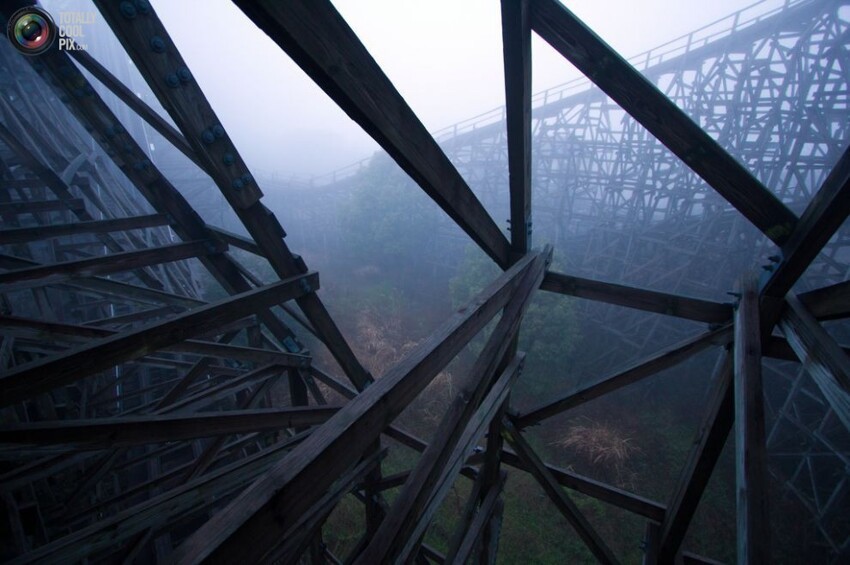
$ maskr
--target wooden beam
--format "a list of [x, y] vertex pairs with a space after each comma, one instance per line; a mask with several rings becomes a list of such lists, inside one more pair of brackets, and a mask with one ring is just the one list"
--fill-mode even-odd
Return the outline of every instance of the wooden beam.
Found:
[[205, 332], [249, 314], [299, 296], [312, 289], [318, 288], [318, 274], [308, 273], [215, 302], [178, 315], [166, 320], [155, 322], [111, 336], [99, 339], [65, 353], [31, 363], [11, 371], [0, 377], [0, 407], [25, 400], [35, 395], [72, 382], [121, 362], [142, 357], [160, 348], [180, 342], [196, 334]]
[[816, 319], [823, 321], [847, 318], [850, 317], [850, 280], [807, 292], [798, 296], [799, 300], [810, 312]]
[[732, 305], [724, 304], [633, 287], [572, 276], [549, 271], [543, 281], [541, 289], [575, 297], [651, 312], [707, 323], [729, 323], [732, 318]]
[[768, 509], [768, 490], [769, 482], [765, 427], [764, 404], [761, 363], [761, 331], [759, 325], [759, 307], [758, 284], [755, 277], [746, 277], [741, 286], [742, 297], [735, 318], [734, 363], [735, 434], [737, 502], [737, 562], [743, 564], [770, 563], [770, 529]]
[[141, 216], [79, 222], [66, 224], [59, 224], [0, 230], [0, 239], [4, 244], [23, 243], [56, 237], [86, 233], [103, 233], [160, 226], [169, 224], [164, 216], [157, 214], [150, 214]]
[[818, 323], [815, 319], [793, 294], [789, 293], [786, 297], [787, 308], [781, 318], [779, 325], [788, 342], [807, 371], [812, 377], [828, 403], [847, 430], [850, 430], [850, 359], [835, 341]]
[[192, 241], [161, 246], [157, 248], [149, 248], [110, 254], [86, 259], [48, 264], [0, 273], [0, 285], [4, 285], [5, 291], [36, 285], [53, 284], [78, 277], [86, 277], [133, 270], [141, 267], [192, 258], [207, 254], [220, 253], [226, 250], [225, 244], [208, 241]]
[[38, 563], [43, 564], [62, 564], [81, 560], [93, 554], [126, 541], [150, 528], [156, 529], [166, 524], [175, 522], [180, 517], [204, 507], [217, 499], [234, 491], [266, 471], [286, 452], [306, 438], [306, 432], [289, 438], [267, 449], [213, 471], [145, 501], [95, 522], [91, 525], [50, 542], [12, 560], [10, 564]]
[[328, 0], [294, 0], [286, 2], [234, 0], [240, 9], [293, 59], [352, 119], [360, 125], [481, 248], [503, 268], [509, 266], [509, 243], [472, 191], [342, 17]]
[[73, 58], [124, 103], [183, 154], [197, 165], [203, 169], [203, 166], [181, 133], [151, 108], [105, 68], [84, 49], [68, 51]]
[[208, 229], [227, 244], [264, 258], [263, 252], [255, 242], [251, 239], [218, 227], [208, 225]]
[[457, 553], [453, 557], [452, 563], [466, 563], [468, 559], [472, 556], [474, 549], [483, 536], [492, 516], [497, 512], [497, 507], [504, 504], [503, 500], [501, 496], [505, 479], [507, 475], [503, 470], [500, 479], [493, 487], [488, 490], [458, 549]]
[[275, 468], [247, 489], [236, 499], [188, 538], [174, 553], [174, 563], [194, 563], [207, 559], [221, 559], [260, 560], [271, 549], [269, 545], [280, 531], [290, 527], [294, 519], [313, 504], [321, 494], [343, 470], [351, 466], [431, 380], [508, 302], [537, 254], [529, 254], [498, 278], [384, 375], [351, 401], [289, 456], [283, 458]]
[[634, 383], [683, 362], [708, 347], [728, 344], [732, 338], [732, 327], [727, 325], [686, 340], [663, 350], [647, 359], [632, 365], [626, 369], [603, 378], [592, 384], [583, 386], [579, 389], [559, 399], [520, 415], [516, 420], [517, 427], [521, 429], [558, 414], [564, 411]]
[[512, 251], [520, 257], [531, 248], [531, 146], [531, 68], [531, 30], [528, 0], [501, 0], [502, 35], [506, 102], [506, 122], [508, 153], [510, 200], [511, 244]]
[[781, 246], [786, 241], [797, 225], [797, 218], [782, 202], [758, 181], [748, 170], [729, 154], [654, 85], [602, 40], [561, 3], [556, 0], [531, 0], [531, 28], [566, 58], [718, 192], [769, 238]]
[[782, 246], [782, 260], [776, 267], [762, 289], [763, 296], [781, 299], [786, 295], [846, 219], [850, 213], [850, 148], [848, 148], [832, 170], [812, 200], [806, 208], [790, 238]]
[[338, 411], [339, 406], [319, 407], [289, 407], [285, 408], [234, 410], [214, 413], [142, 416], [79, 420], [53, 421], [6, 425], [0, 429], [0, 443], [45, 445], [72, 444], [78, 449], [85, 450], [106, 449], [143, 444], [178, 441], [231, 434], [271, 431], [303, 426], [320, 425]]
[[734, 420], [734, 404], [732, 378], [732, 355], [727, 352], [719, 362], [712, 377], [713, 382], [709, 399], [703, 414], [691, 451], [681, 473], [661, 525], [658, 562], [662, 564], [673, 564], [679, 553], [683, 540], [726, 441]]
[[[546, 464], [547, 470], [559, 484], [588, 496], [649, 519], [660, 522], [665, 514], [665, 506], [657, 502], [623, 490], [588, 477], [580, 475], [570, 470], [560, 468]], [[506, 449], [501, 452], [501, 459], [503, 463], [530, 473], [531, 468], [512, 451]]]
[[[473, 390], [462, 391], [448, 410], [432, 440], [419, 460], [381, 525], [364, 550], [355, 561], [355, 565], [367, 565], [373, 563], [404, 562], [418, 550], [418, 542], [424, 534], [432, 518], [465, 462], [467, 454], [482, 436], [507, 397], [513, 382], [520, 372], [525, 355], [518, 354], [505, 369], [479, 406]], [[503, 335], [501, 339], [510, 342], [512, 337]], [[492, 379], [483, 379], [485, 384], [490, 384]], [[483, 350], [478, 359], [486, 358]], [[478, 385], [474, 377], [470, 383]]]
[[564, 517], [573, 527], [598, 561], [602, 563], [614, 564], [619, 562], [608, 547], [572, 500], [563, 490], [548, 470], [545, 465], [509, 419], [505, 417], [503, 424], [505, 440], [511, 444], [519, 457], [528, 467], [531, 473], [539, 483], [549, 498]]
[[29, 200], [25, 202], [8, 202], [0, 203], [0, 215], [13, 214], [17, 215], [28, 214], [34, 214], [42, 212], [63, 211], [84, 209], [85, 204], [82, 198], [75, 198], [67, 201], [59, 200]]
[[[209, 175], [233, 209], [279, 277], [287, 278], [307, 272], [307, 268], [302, 259], [291, 252], [284, 240], [286, 233], [273, 213], [260, 202], [262, 191], [197, 83], [189, 72], [181, 79], [180, 74], [188, 68], [164, 26], [152, 9], [144, 17], [128, 19], [122, 14], [120, 5], [102, 0], [96, 0], [95, 4], [153, 91], [185, 137], [202, 164], [202, 169]], [[311, 291], [296, 300], [349, 379], [362, 391], [374, 379], [358, 360], [316, 293]], [[279, 339], [283, 339], [286, 332], [294, 340], [292, 333], [274, 315], [266, 315], [263, 323], [275, 326]], [[157, 37], [157, 48], [162, 56], [150, 57], [152, 37]], [[172, 87], [176, 78], [179, 88]]]

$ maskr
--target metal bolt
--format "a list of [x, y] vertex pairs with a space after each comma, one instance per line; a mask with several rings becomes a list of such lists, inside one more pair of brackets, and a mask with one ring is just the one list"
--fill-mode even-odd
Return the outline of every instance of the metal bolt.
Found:
[[177, 75], [180, 81], [186, 83], [191, 80], [191, 73], [187, 67], [182, 67], [177, 71]]
[[135, 6], [131, 2], [127, 1], [122, 1], [119, 6], [119, 10], [123, 17], [127, 19], [133, 19], [136, 17], [137, 13]]
[[201, 137], [203, 143], [208, 145], [213, 143], [215, 140], [215, 136], [211, 130], [207, 129], [202, 132]]
[[157, 53], [163, 53], [166, 47], [165, 42], [160, 36], [154, 36], [150, 38], [149, 44], [152, 50]]
[[306, 278], [302, 278], [299, 282], [299, 286], [302, 291], [306, 293], [308, 293], [312, 291], [310, 284]]
[[139, 13], [147, 15], [151, 10], [149, 2], [146, 0], [135, 0], [135, 6]]
[[241, 179], [244, 185], [248, 185], [251, 184], [252, 180], [253, 180], [250, 174], [246, 173], [241, 176]]
[[242, 189], [244, 185], [243, 181], [239, 178], [232, 180], [232, 188], [237, 191]]
[[212, 127], [212, 131], [215, 137], [220, 139], [220, 138], [224, 137], [225, 133], [224, 129], [221, 125], [217, 124]]
[[222, 159], [223, 163], [227, 166], [232, 166], [235, 162], [235, 158], [233, 154], [228, 152], [229, 153], [225, 153]]
[[766, 271], [771, 272], [773, 271], [775, 267], [771, 264], [766, 264], [768, 265], [762, 265], [762, 267], [761, 268]]
[[167, 85], [172, 88], [177, 88], [180, 84], [177, 74], [171, 73], [165, 76], [165, 81]]
[[781, 256], [777, 255], [772, 255], [768, 257], [768, 260], [772, 262], [777, 263], [781, 262], [782, 259]]

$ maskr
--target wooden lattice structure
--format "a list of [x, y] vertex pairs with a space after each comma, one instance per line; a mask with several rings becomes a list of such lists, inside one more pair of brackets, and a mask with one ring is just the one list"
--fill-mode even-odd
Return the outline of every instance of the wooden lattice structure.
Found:
[[[506, 464], [530, 472], [599, 562], [619, 561], [564, 487], [646, 519], [645, 562], [705, 561], [682, 547], [685, 534], [727, 438], [735, 430], [739, 562], [768, 563], [770, 547], [767, 445], [762, 389], [762, 357], [795, 358], [808, 370], [834, 421], [850, 429], [850, 365], [845, 351], [820, 323], [850, 316], [847, 281], [797, 295], [792, 289], [850, 214], [850, 152], [845, 151], [799, 215], [787, 205], [792, 196], [771, 191], [661, 91], [555, 0], [502, 0], [511, 229], [509, 240], [331, 3], [324, 0], [234, 2], [364, 129], [504, 272], [387, 373], [373, 376], [362, 366], [319, 297], [319, 276], [286, 246], [284, 229], [262, 202], [263, 194], [150, 5], [145, 0], [95, 1], [96, 5], [176, 126], [161, 118], [84, 51], [57, 51], [24, 58], [4, 45], [0, 131], [0, 246], [2, 449], [3, 557], [17, 563], [94, 561], [249, 562], [494, 562], [498, 554]], [[774, 257], [767, 269], [743, 269], [734, 305], [551, 271], [553, 247], [531, 248], [532, 152], [531, 31], [547, 41], [762, 233]], [[525, 438], [522, 429], [668, 369], [711, 347], [722, 352], [694, 444], [674, 491], [663, 504], [544, 462]], [[525, 354], [517, 349], [517, 335], [531, 299], [539, 289], [705, 324], [704, 332], [521, 414], [510, 406], [510, 389], [522, 375]], [[86, 69], [211, 178], [251, 237], [227, 232], [204, 219], [152, 162], [76, 65]], [[440, 371], [492, 321], [485, 344], [432, 437], [419, 438], [394, 421]], [[341, 499], [351, 492], [362, 502], [363, 527], [352, 555], [334, 556], [322, 543], [323, 523]], [[455, 480], [474, 485], [447, 552], [423, 544], [423, 536]], [[381, 466], [390, 439], [423, 453], [411, 470], [384, 476]], [[293, 322], [327, 346], [343, 375], [318, 367], [292, 328]], [[268, 263], [279, 280], [262, 282], [239, 259], [250, 253]], [[837, 38], [827, 72], [842, 72], [847, 34]], [[204, 301], [198, 279], [207, 275], [223, 289], [224, 298]], [[268, 393], [279, 380], [289, 387], [286, 407]], [[847, 93], [829, 102], [835, 112], [848, 113]], [[842, 540], [832, 558], [846, 558], [850, 545]], [[833, 253], [829, 259], [840, 266], [847, 258]], [[19, 6], [2, 5], [6, 19]], [[328, 390], [346, 401], [328, 403]], [[390, 503], [383, 492], [399, 487]]]

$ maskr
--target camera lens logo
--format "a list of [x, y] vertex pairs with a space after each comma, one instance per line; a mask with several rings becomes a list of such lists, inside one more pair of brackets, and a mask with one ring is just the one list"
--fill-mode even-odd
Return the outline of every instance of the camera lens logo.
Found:
[[26, 55], [37, 55], [49, 49], [57, 36], [57, 28], [51, 16], [43, 10], [34, 6], [20, 9], [13, 14], [8, 23], [7, 35], [17, 50]]

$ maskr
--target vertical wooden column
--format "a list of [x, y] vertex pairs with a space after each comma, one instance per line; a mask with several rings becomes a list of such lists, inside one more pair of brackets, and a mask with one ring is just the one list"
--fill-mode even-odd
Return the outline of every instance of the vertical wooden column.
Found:
[[770, 536], [768, 513], [768, 483], [761, 361], [761, 339], [759, 319], [759, 301], [756, 277], [748, 277], [741, 283], [741, 299], [735, 318], [734, 363], [734, 384], [737, 508], [737, 562], [741, 564], [770, 563]]

